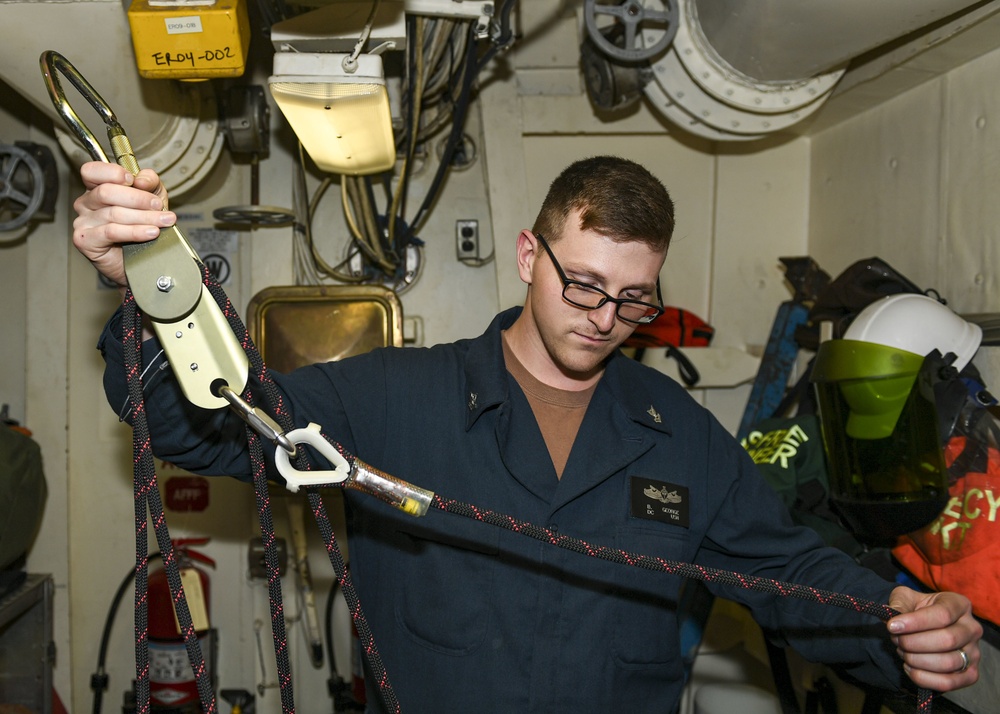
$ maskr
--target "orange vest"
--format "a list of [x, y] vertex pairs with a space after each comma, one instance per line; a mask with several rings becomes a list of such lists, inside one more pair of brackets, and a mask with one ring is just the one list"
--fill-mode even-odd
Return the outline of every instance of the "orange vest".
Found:
[[[921, 582], [933, 589], [959, 592], [971, 600], [974, 613], [981, 618], [1000, 624], [1000, 451], [991, 445], [988, 449], [986, 473], [967, 472], [956, 479], [949, 489], [951, 498], [937, 519], [922, 529], [901, 537], [892, 552], [901, 565]], [[956, 437], [950, 440], [945, 450], [945, 460], [949, 468], [965, 447], [966, 437]]]

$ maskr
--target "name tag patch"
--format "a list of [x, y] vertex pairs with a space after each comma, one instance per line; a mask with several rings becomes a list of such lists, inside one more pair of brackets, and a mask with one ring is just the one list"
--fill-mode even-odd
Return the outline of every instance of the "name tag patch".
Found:
[[646, 478], [633, 476], [631, 480], [631, 516], [689, 528], [689, 495], [687, 487]]

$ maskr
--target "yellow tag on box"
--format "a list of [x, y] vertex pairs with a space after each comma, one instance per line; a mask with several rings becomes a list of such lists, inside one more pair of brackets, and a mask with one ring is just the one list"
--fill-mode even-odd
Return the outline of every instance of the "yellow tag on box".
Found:
[[245, 0], [219, 0], [206, 4], [187, 2], [164, 2], [160, 0], [133, 0], [128, 11], [135, 57], [140, 76], [153, 79], [205, 80], [218, 77], [236, 77], [244, 74], [250, 39], [250, 29]]

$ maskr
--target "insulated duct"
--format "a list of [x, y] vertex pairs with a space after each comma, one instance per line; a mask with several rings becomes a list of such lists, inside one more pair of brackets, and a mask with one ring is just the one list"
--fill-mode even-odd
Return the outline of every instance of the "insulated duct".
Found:
[[[219, 128], [217, 103], [210, 83], [141, 79], [136, 68], [126, 12], [121, 0], [95, 0], [86, 2], [2, 2], [3, 12], [9, 21], [0, 32], [0, 79], [53, 120], [58, 141], [74, 166], [91, 159], [89, 155], [69, 132], [54, 108], [45, 87], [38, 62], [44, 50], [57, 50], [73, 63], [114, 110], [132, 142], [140, 166], [156, 169], [173, 197], [184, 194], [204, 178], [220, 156], [225, 139]], [[63, 82], [66, 97], [82, 119], [99, 139], [107, 141], [104, 123], [71, 84]]]
[[[646, 0], [638, 12], [648, 9], [652, 16], [669, 8], [677, 17], [676, 34], [669, 48], [651, 61], [652, 79], [643, 89], [651, 104], [671, 122], [699, 136], [720, 141], [752, 140], [785, 129], [806, 119], [824, 104], [849, 68], [854, 71], [856, 59], [879, 48], [905, 41], [910, 43], [908, 57], [950, 37], [968, 25], [1000, 10], [1000, 2], [971, 2], [967, 0], [829, 0], [823, 3], [794, 0]], [[642, 42], [648, 46], [656, 42], [662, 31], [642, 29]], [[919, 32], [925, 28], [934, 29], [933, 35]]]

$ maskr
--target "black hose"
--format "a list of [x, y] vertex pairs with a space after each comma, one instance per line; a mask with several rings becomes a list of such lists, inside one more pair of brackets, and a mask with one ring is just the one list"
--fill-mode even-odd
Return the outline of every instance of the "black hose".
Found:
[[434, 177], [421, 205], [407, 228], [406, 234], [400, 242], [402, 246], [407, 245], [414, 235], [425, 215], [436, 199], [442, 183], [450, 166], [452, 157], [462, 137], [465, 120], [469, 106], [472, 87], [476, 74], [477, 65], [475, 35], [474, 28], [470, 27], [470, 39], [463, 73], [461, 90], [453, 112], [452, 129], [444, 149]]
[[[96, 671], [91, 675], [91, 688], [94, 694], [92, 714], [101, 714], [103, 693], [108, 688], [109, 678], [105, 671], [105, 665], [111, 630], [118, 608], [125, 593], [135, 577], [134, 567], [123, 580], [115, 593], [104, 624], [100, 646]], [[148, 562], [161, 558], [161, 552], [156, 552], [148, 556]]]
[[324, 628], [324, 632], [331, 675], [338, 676], [336, 665], [333, 642], [332, 619], [333, 608], [335, 596], [338, 588], [338, 582], [334, 580], [327, 597], [325, 607]]
[[345, 681], [338, 673], [335, 659], [333, 637], [333, 610], [336, 594], [339, 588], [339, 582], [335, 579], [330, 588], [325, 605], [324, 634], [330, 668], [330, 675], [327, 681], [328, 692], [333, 701], [333, 713], [338, 714], [342, 712], [360, 711], [364, 709], [364, 705], [356, 701], [353, 696], [350, 683]]
[[500, 32], [498, 37], [494, 41], [488, 53], [480, 60], [476, 69], [477, 75], [493, 57], [499, 51], [505, 49], [513, 42], [514, 34], [510, 25], [510, 17], [516, 0], [507, 0], [499, 11], [500, 21]]
[[465, 122], [471, 100], [472, 88], [477, 76], [499, 51], [508, 47], [514, 37], [510, 25], [510, 16], [516, 0], [507, 0], [499, 11], [501, 32], [481, 58], [477, 58], [477, 47], [474, 27], [470, 25], [470, 35], [467, 55], [464, 66], [461, 89], [453, 111], [452, 128], [430, 187], [426, 193], [424, 199], [399, 244], [405, 247], [419, 228], [424, 216], [434, 203], [450, 166], [452, 157], [462, 139]]

